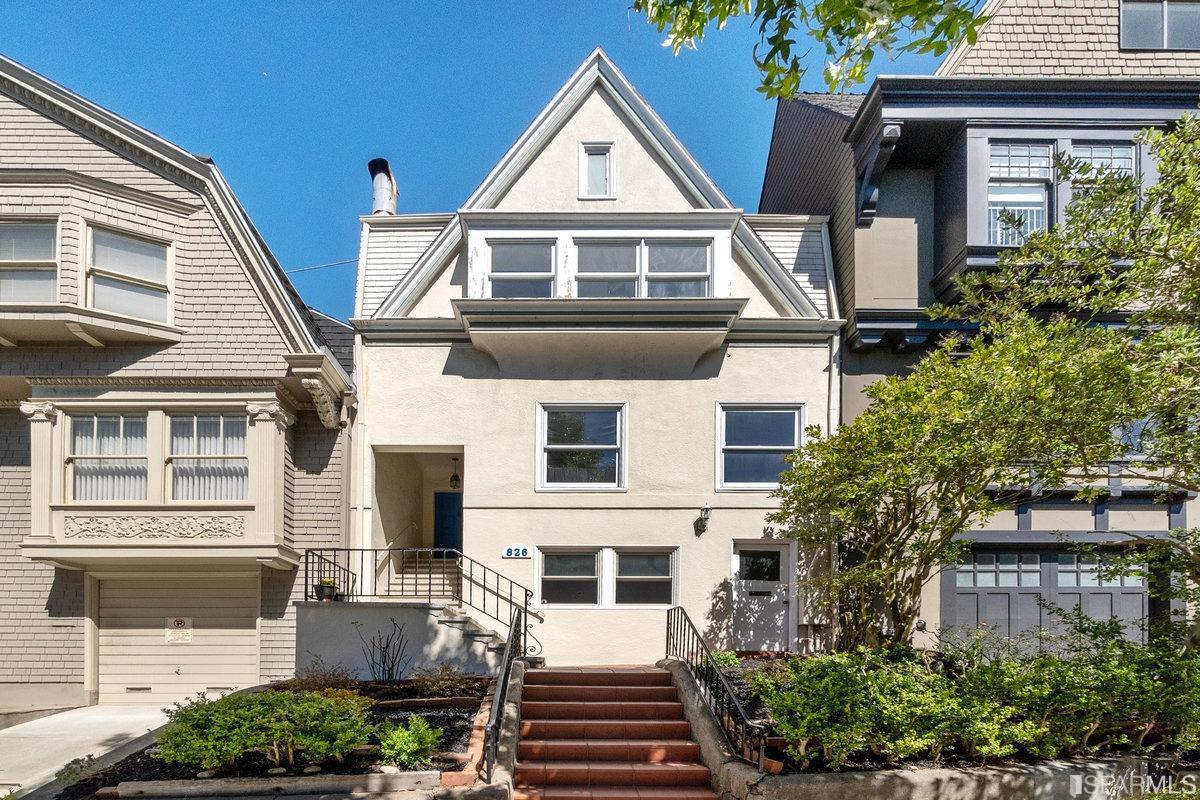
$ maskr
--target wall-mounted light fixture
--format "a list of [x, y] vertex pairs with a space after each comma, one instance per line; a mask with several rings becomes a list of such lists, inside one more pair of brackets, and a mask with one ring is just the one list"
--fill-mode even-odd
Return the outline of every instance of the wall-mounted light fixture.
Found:
[[462, 485], [462, 479], [458, 472], [457, 466], [459, 461], [458, 457], [453, 457], [454, 466], [452, 474], [449, 480], [449, 484], [452, 489], [459, 489]]
[[711, 508], [707, 503], [700, 511], [699, 517], [693, 522], [694, 532], [698, 538], [707, 531], [709, 520], [711, 516]]

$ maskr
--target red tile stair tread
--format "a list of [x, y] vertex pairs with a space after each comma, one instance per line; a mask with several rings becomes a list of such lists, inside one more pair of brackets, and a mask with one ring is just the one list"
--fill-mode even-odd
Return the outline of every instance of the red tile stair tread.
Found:
[[692, 762], [673, 762], [655, 763], [620, 761], [530, 761], [517, 763], [515, 785], [522, 787], [546, 785], [650, 785], [665, 786], [708, 785], [710, 771], [702, 765]]

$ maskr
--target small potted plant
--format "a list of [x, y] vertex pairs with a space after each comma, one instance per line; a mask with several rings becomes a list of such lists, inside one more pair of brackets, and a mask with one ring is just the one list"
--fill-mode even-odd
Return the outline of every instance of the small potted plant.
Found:
[[331, 602], [336, 600], [338, 591], [336, 584], [333, 578], [320, 578], [313, 587], [315, 597], [322, 602]]

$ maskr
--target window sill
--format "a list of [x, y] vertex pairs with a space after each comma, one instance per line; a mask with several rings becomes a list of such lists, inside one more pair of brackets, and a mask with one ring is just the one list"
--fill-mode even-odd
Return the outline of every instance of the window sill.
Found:
[[780, 488], [780, 484], [771, 484], [767, 485], [718, 485], [715, 490], [722, 493], [768, 493], [776, 491]]
[[604, 493], [624, 493], [628, 492], [628, 487], [599, 486], [595, 487], [585, 486], [539, 486], [535, 488], [535, 492], [540, 493], [553, 493], [557, 494], [568, 493], [583, 493], [587, 494]]
[[0, 338], [12, 346], [28, 343], [61, 343], [86, 344], [97, 347], [109, 344], [150, 342], [173, 343], [181, 341], [186, 331], [175, 326], [64, 303], [46, 303], [18, 304], [2, 303], [0, 307]]
[[534, 603], [534, 608], [552, 610], [559, 609], [568, 610], [628, 611], [662, 611], [672, 608], [674, 604], [635, 605], [631, 604], [625, 605], [574, 604], [558, 604]]

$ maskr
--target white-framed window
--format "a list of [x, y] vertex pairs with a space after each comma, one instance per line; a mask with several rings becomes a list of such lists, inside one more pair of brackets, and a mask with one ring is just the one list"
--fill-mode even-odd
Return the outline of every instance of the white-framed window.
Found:
[[769, 490], [778, 487], [780, 474], [787, 470], [786, 456], [801, 446], [803, 431], [803, 407], [799, 405], [755, 405], [721, 404], [719, 408], [718, 433], [718, 488], [725, 489]]
[[1135, 150], [1132, 143], [1072, 143], [1071, 151], [1073, 159], [1084, 162], [1093, 168], [1097, 174], [1108, 174], [1124, 176], [1131, 176], [1135, 174]]
[[169, 263], [170, 250], [169, 245], [142, 237], [98, 227], [90, 227], [87, 266], [90, 305], [99, 310], [165, 323], [170, 321]]
[[52, 221], [0, 221], [0, 303], [51, 303], [56, 301], [58, 267], [57, 244], [57, 223]]
[[614, 146], [612, 142], [582, 142], [580, 148], [579, 179], [579, 195], [581, 199], [612, 199], [615, 195], [615, 175], [613, 153]]
[[148, 465], [147, 456], [147, 415], [78, 415], [74, 414], [70, 416], [71, 432], [68, 460], [71, 475], [72, 497], [75, 501], [141, 501], [147, 498]]
[[243, 415], [170, 415], [170, 430], [171, 497], [178, 501], [236, 501], [246, 499], [249, 468], [246, 452], [247, 418]]
[[488, 278], [490, 298], [549, 298], [554, 296], [555, 270], [555, 243], [551, 241], [489, 240], [491, 267]]
[[587, 491], [594, 490], [619, 490], [624, 488], [626, 469], [625, 439], [626, 435], [626, 408], [624, 404], [581, 405], [577, 404], [539, 404], [539, 448], [538, 489]]
[[1195, 0], [1121, 0], [1120, 29], [1120, 44], [1122, 48], [1137, 49], [1200, 50], [1200, 3]]
[[669, 547], [639, 546], [607, 546], [603, 547], [554, 547], [538, 548], [538, 595], [540, 604], [611, 608], [632, 607], [666, 607], [676, 603], [678, 587], [678, 549]]
[[681, 297], [707, 297], [710, 293], [712, 265], [712, 241], [704, 239], [576, 239], [576, 293], [579, 298], [614, 297], [641, 297], [658, 298]]
[[[1048, 226], [1050, 211], [1049, 202], [1053, 171], [1053, 146], [1045, 143], [994, 143], [990, 143], [989, 173], [987, 196], [989, 244], [1014, 246], [1023, 244], [1030, 234], [1037, 230], [1045, 230]], [[1009, 212], [1021, 221], [1016, 227], [1006, 224], [1003, 212]]]

